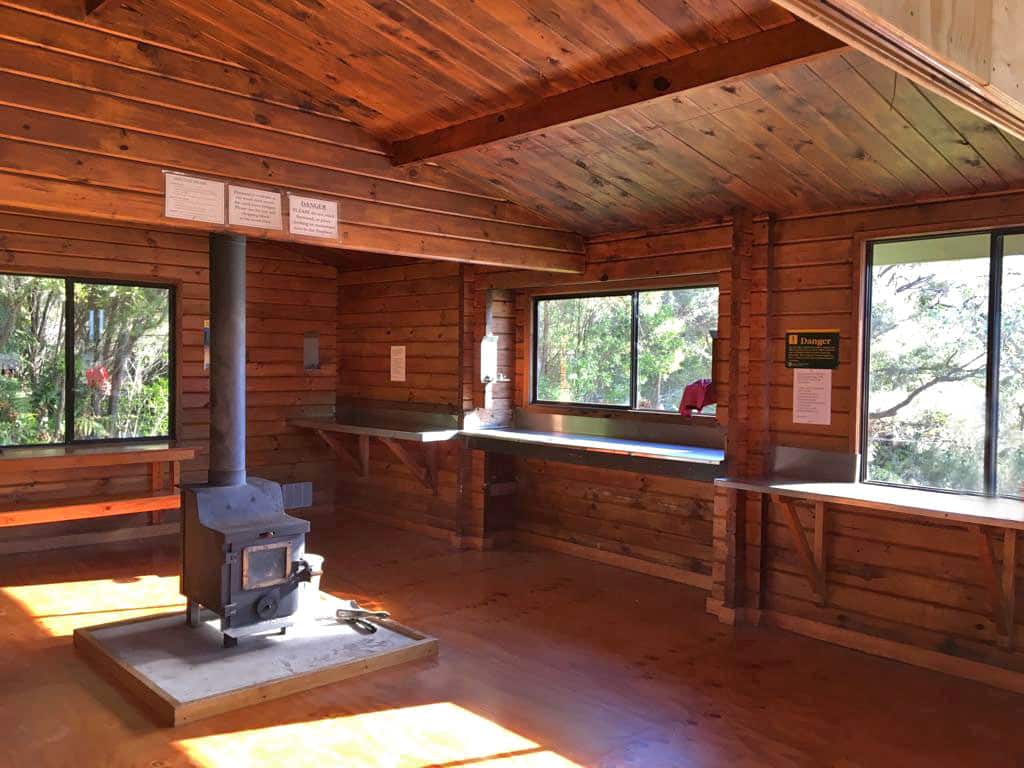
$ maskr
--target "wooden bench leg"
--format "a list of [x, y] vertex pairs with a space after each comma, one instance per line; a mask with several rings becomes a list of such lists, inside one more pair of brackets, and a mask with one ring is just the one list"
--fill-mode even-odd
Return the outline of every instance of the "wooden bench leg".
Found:
[[[164, 488], [164, 465], [160, 462], [153, 462], [150, 466], [151, 471], [150, 486], [150, 491], [156, 493]], [[150, 514], [150, 524], [155, 525], [161, 522], [163, 513], [160, 511], [152, 511]]]

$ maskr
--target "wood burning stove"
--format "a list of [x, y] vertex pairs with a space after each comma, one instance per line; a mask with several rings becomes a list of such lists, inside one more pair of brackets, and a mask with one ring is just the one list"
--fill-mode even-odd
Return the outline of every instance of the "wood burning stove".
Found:
[[298, 584], [310, 580], [310, 569], [303, 557], [309, 522], [286, 514], [281, 485], [267, 480], [247, 477], [245, 466], [246, 387], [245, 382], [245, 237], [214, 233], [210, 236], [211, 426], [209, 483], [185, 488], [182, 529], [182, 558], [181, 591], [188, 598], [187, 622], [194, 627], [200, 623], [200, 612], [203, 607], [218, 613], [226, 647], [234, 645], [239, 637], [274, 630], [284, 632], [298, 609]]

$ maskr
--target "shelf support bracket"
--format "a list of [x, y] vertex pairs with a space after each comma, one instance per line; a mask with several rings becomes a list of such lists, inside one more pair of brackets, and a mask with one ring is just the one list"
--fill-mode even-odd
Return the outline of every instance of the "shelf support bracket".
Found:
[[826, 508], [823, 502], [816, 502], [814, 517], [814, 549], [812, 550], [799, 517], [791, 503], [784, 500], [780, 495], [772, 494], [772, 501], [783, 511], [786, 524], [790, 531], [809, 585], [816, 596], [819, 605], [824, 605], [827, 601], [827, 579], [825, 547], [826, 527]]
[[396, 458], [409, 469], [419, 482], [432, 491], [434, 495], [438, 495], [437, 458], [437, 446], [433, 443], [422, 443], [422, 457], [420, 461], [404, 447], [399, 441], [387, 438], [377, 438], [388, 447]]
[[1004, 530], [1001, 572], [996, 562], [992, 541], [985, 527], [975, 524], [974, 529], [980, 558], [989, 592], [991, 607], [995, 623], [1007, 650], [1013, 650], [1015, 646], [1016, 582], [1017, 548], [1018, 535], [1016, 530], [1008, 528]]
[[350, 463], [358, 475], [365, 478], [369, 476], [369, 437], [365, 435], [358, 435], [358, 452], [354, 453], [339, 439], [323, 430], [315, 430], [321, 439], [330, 447], [335, 454]]

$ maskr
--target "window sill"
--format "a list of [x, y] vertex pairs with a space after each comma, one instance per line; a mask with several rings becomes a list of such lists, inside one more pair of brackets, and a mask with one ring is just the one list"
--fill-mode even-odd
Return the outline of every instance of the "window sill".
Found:
[[723, 449], [703, 446], [643, 441], [623, 438], [570, 433], [500, 428], [463, 430], [462, 434], [470, 439], [470, 448], [514, 455], [523, 458], [585, 465], [709, 482], [720, 476], [725, 458]]
[[618, 419], [652, 423], [679, 424], [701, 426], [713, 426], [719, 423], [716, 414], [695, 414], [691, 416], [685, 416], [677, 412], [616, 408], [556, 403], [534, 402], [519, 410], [541, 414], [568, 415], [607, 419]]

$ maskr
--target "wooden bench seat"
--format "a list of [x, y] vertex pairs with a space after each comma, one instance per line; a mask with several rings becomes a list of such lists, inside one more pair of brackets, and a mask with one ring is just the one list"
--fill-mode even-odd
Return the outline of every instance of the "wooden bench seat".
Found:
[[149, 512], [153, 523], [159, 522], [160, 513], [180, 508], [180, 462], [195, 458], [195, 449], [178, 447], [165, 443], [139, 445], [59, 446], [7, 449], [0, 456], [0, 486], [8, 486], [7, 497], [11, 496], [11, 488], [20, 496], [21, 482], [33, 472], [50, 471], [73, 473], [88, 468], [112, 468], [143, 465], [149, 465], [149, 488], [136, 493], [72, 498], [5, 498], [4, 490], [0, 487], [0, 527], [31, 525]]
[[178, 509], [181, 503], [180, 492], [176, 488], [141, 494], [72, 499], [49, 500], [11, 505], [0, 505], [0, 527], [29, 525], [149, 512], [158, 512]]

